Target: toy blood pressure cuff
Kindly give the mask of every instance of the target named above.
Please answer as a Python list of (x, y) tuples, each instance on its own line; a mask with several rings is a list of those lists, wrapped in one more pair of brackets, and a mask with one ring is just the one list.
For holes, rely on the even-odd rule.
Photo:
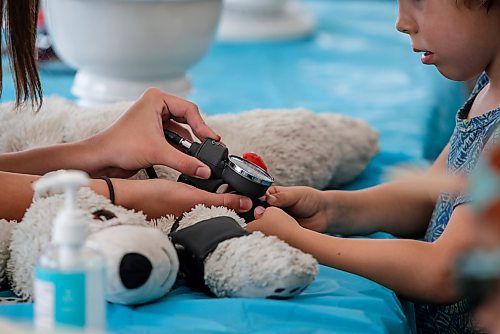
[(225, 216), (221, 216), (202, 221), (177, 231), (178, 224), (174, 225), (170, 234), (170, 238), (176, 249), (179, 258), (180, 266), (180, 271), (184, 274), (188, 284), (196, 289), (206, 291), (208, 290), (204, 281), (204, 262), (207, 256), (223, 241), (233, 238), (244, 236), (249, 234), (232, 218)]

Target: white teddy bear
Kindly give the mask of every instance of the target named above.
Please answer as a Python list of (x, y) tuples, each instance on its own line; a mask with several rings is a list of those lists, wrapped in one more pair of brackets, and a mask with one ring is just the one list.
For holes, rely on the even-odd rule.
[[(114, 205), (106, 198), (96, 194), (88, 188), (78, 190), (77, 206), (87, 214), (84, 218), (90, 230), (88, 243), (103, 253), (107, 261), (107, 301), (123, 304), (140, 304), (153, 301), (167, 294), (176, 280), (179, 267), (177, 252), (168, 236), (170, 233), (180, 255), (187, 244), (179, 241), (183, 237), (174, 235), (181, 233), (189, 240), (195, 240), (195, 246), (206, 245), (207, 234), (198, 233), (200, 225), (206, 230), (216, 231), (219, 225), (221, 233), (212, 234), (216, 237), (224, 235), (217, 240), (209, 240), (206, 254), (199, 258), (202, 277), (194, 277), (196, 273), (187, 265), (181, 272), (189, 282), (202, 280), (202, 286), (206, 286), (213, 295), (220, 297), (255, 297), (288, 298), (300, 293), (313, 281), (319, 266), (313, 257), (294, 248), (274, 237), (267, 237), (260, 233), (247, 234), (243, 229), (244, 221), (234, 212), (223, 207), (206, 208), (200, 204), (177, 221), (171, 216), (148, 222), (143, 214)], [(7, 270), (7, 275), (13, 291), (25, 300), (30, 300), (32, 296), (34, 267), (43, 250), (49, 246), (53, 220), (64, 204), (64, 194), (54, 194), (40, 199), (38, 195), (19, 224), (0, 220), (0, 229), (5, 237), (11, 231), (10, 245), (6, 251), (7, 239), (3, 241), (4, 249), (0, 249), (0, 272)], [(227, 235), (229, 224), (229, 230), (238, 232)], [(187, 264), (181, 261), (181, 269)], [(177, 231), (171, 234), (174, 225)]]
[[(134, 304), (151, 301), (164, 295), (170, 290), (177, 269), (176, 254), (167, 235), (171, 236), (181, 257), (185, 250), (202, 255), (201, 262), (194, 266), (182, 268), (186, 261), (181, 261), (181, 271), (187, 273), (186, 279), (199, 286), (204, 284), (215, 296), (262, 297), (286, 298), (301, 292), (314, 278), (317, 268), (317, 262), (309, 256), (272, 237), (265, 237), (259, 233), (244, 235), (243, 220), (234, 213), (224, 208), (206, 208), (199, 206), (176, 221), (172, 216), (147, 223), (144, 215), (114, 206), (106, 198), (98, 196), (84, 187), (79, 193), (79, 205), (90, 213), (88, 218), (92, 233), (89, 239), (97, 242), (110, 259), (108, 277), (108, 300), (119, 303)], [(353, 180), (366, 166), (369, 161), (378, 151), (378, 133), (364, 122), (334, 113), (315, 113), (302, 109), (290, 110), (257, 110), (235, 114), (225, 114), (205, 117), (207, 124), (221, 135), (231, 154), (240, 156), (244, 152), (255, 151), (262, 157), (277, 185), (304, 185), (320, 189), (337, 186)], [(93, 135), (109, 125), (125, 111), (130, 104), (122, 103), (92, 108), (83, 108), (61, 98), (47, 98), (38, 114), (28, 106), (14, 113), (12, 104), (0, 104), (0, 152), (15, 152), (38, 146), (73, 141)], [(31, 295), (31, 271), (40, 252), (48, 244), (52, 220), (62, 200), (59, 194), (35, 200), (20, 224), (0, 220), (0, 284), (5, 283), (7, 273), (14, 291), (27, 300)], [(237, 237), (224, 241), (213, 240), (201, 249), (188, 244), (197, 229), (210, 224), (219, 227), (227, 224)], [(155, 166), (161, 178), (176, 179), (179, 173), (165, 167)], [(142, 264), (143, 272), (130, 281), (127, 271), (131, 267), (136, 274)], [(134, 178), (148, 177), (142, 170)], [(159, 233), (150, 226), (159, 227), (165, 234)], [(156, 239), (147, 245), (141, 241)], [(146, 233), (143, 238), (136, 237), (140, 233)]]

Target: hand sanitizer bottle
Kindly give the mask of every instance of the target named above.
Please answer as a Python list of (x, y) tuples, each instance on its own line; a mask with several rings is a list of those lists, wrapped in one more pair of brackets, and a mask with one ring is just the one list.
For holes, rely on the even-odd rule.
[(37, 191), (41, 191), (53, 188), (65, 188), (65, 205), (55, 218), (52, 234), (52, 244), (41, 256), (35, 270), (34, 295), (34, 305), (35, 325), (38, 330), (50, 332), (57, 328), (64, 327), (72, 327), (94, 333), (104, 331), (105, 327), (106, 312), (105, 291), (105, 259), (98, 251), (86, 246), (87, 230), (87, 224), (84, 212), (76, 207), (76, 199), (78, 188), (88, 183), (88, 176), (84, 172), (76, 171), (60, 171), (36, 181), (34, 186)]

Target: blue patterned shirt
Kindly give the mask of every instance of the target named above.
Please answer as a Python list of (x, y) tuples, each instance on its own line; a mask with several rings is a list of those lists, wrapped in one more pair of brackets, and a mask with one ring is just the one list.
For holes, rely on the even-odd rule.
[[(476, 86), (469, 99), (458, 112), (456, 118), (456, 125), (450, 140), (450, 149), (447, 159), (447, 173), (453, 173), (470, 174), (475, 167), (483, 151), (493, 143), (500, 143), (500, 107), (473, 118), (467, 119), (472, 103), (479, 92), (489, 81), (484, 73), (479, 79)], [(436, 333), (476, 333), (472, 326), (468, 304), (466, 300), (462, 300), (454, 304), (446, 305), (415, 304), (418, 333)], [(454, 208), (464, 203), (471, 202), (467, 194), (456, 194), (442, 193), (439, 197), (424, 238), (428, 242), (433, 242), (441, 236), (449, 221)]]

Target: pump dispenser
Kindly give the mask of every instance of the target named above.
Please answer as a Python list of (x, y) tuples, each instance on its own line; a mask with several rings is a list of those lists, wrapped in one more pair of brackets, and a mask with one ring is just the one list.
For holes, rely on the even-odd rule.
[(69, 326), (97, 332), (104, 330), (105, 320), (105, 295), (104, 291), (105, 281), (105, 261), (102, 255), (96, 250), (85, 245), (88, 232), (88, 215), (77, 207), (77, 194), (80, 186), (88, 184), (88, 177), (86, 173), (79, 171), (67, 171), (63, 170), (44, 177), (34, 184), (35, 190), (41, 192), (53, 189), (64, 189), (64, 204), (54, 220), (52, 234), (52, 245), (43, 253), (35, 270), (34, 296), (35, 302), (35, 324), (37, 328), (50, 330), (59, 327)]

